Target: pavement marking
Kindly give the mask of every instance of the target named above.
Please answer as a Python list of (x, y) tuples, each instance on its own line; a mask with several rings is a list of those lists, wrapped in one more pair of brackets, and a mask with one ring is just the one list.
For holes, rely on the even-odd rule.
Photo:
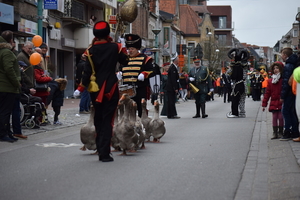
[(39, 144), (36, 144), (36, 146), (45, 147), (73, 147), (82, 146), (82, 144), (70, 143), (71, 144), (57, 143), (43, 143)]

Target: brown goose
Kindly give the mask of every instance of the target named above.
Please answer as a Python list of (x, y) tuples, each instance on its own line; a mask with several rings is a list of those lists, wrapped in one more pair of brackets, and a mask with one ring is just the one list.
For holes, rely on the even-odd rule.
[(151, 133), (154, 139), (153, 138), (153, 142), (160, 142), (160, 138), (162, 138), (166, 132), (165, 123), (162, 119), (159, 118), (159, 104), (158, 100), (155, 100), (154, 103), (154, 114), (152, 119), (149, 123), (149, 126), (151, 130)]
[(125, 106), (124, 114), (123, 116), (115, 126), (115, 134), (118, 139), (120, 143), (119, 145), (123, 152), (121, 155), (127, 155), (125, 150), (134, 150), (135, 144), (136, 144), (138, 140), (138, 136), (135, 132), (134, 123), (129, 119), (130, 111), (132, 108), (132, 102), (133, 102), (127, 94), (123, 94), (119, 102)]
[[(96, 150), (96, 133), (94, 123), (94, 119), (95, 111), (93, 106), (91, 106), (90, 112), (91, 110), (90, 117), (87, 123), (81, 127), (80, 133), (80, 137), (81, 141), (84, 145), (84, 146), (80, 148), (80, 150), (85, 151), (86, 149), (91, 150)], [(97, 152), (93, 153), (96, 154), (97, 154)]]
[(143, 98), (141, 102), (142, 106), (142, 112), (141, 121), (145, 129), (145, 139), (149, 141), (150, 141), (151, 134), (151, 130), (149, 126), (149, 121), (150, 123), (151, 119), (152, 118), (148, 117), (147, 108), (147, 103), (145, 99)]
[[(118, 106), (115, 112), (114, 122), (113, 133), (111, 141), (111, 146), (115, 149), (112, 151), (116, 152), (117, 151), (121, 151), (120, 144), (118, 143), (120, 143), (117, 137), (116, 136), (116, 130), (115, 130), (117, 123), (118, 125), (119, 117), (119, 111), (123, 113), (121, 113), (123, 116), (124, 109), (124, 105), (122, 105), (118, 104)], [(120, 111), (121, 110), (123, 111)]]

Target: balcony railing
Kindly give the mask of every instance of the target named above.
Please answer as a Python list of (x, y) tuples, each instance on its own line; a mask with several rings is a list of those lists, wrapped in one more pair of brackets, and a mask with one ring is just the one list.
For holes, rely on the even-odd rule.
[(85, 18), (85, 5), (81, 2), (74, 0), (65, 0), (64, 8), (64, 12), (63, 19), (65, 21), (71, 21), (80, 23), (80, 22), (84, 24), (85, 23), (87, 23), (87, 21)]

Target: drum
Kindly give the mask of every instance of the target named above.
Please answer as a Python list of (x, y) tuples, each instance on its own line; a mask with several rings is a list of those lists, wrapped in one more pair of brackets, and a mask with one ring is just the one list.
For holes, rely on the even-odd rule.
[(119, 91), (120, 97), (124, 94), (126, 94), (131, 98), (136, 96), (136, 90), (134, 86), (130, 85), (119, 85)]

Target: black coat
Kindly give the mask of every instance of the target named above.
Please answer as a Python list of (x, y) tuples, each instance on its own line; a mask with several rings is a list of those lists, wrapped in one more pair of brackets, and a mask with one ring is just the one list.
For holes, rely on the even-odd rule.
[(48, 87), (52, 88), (51, 89), (50, 94), (47, 98), (47, 105), (49, 105), (52, 101), (52, 107), (59, 107), (63, 106), (64, 98), (64, 91), (62, 91), (60, 90), (58, 82), (57, 82), (53, 80), (48, 83)]
[(76, 68), (76, 84), (79, 85), (81, 81), (84, 68), (85, 64), (86, 61), (81, 59), (77, 65)]
[(168, 71), (168, 77), (166, 86), (166, 90), (168, 91), (172, 91), (179, 90), (179, 74), (177, 68), (174, 64), (171, 64), (171, 65)]

